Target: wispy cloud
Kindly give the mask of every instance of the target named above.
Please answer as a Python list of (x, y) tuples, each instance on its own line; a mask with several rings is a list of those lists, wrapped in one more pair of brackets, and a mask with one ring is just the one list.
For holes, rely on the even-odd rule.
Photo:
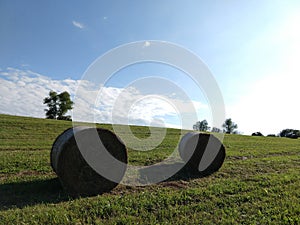
[(73, 19), (72, 24), (76, 27), (82, 29), (86, 28), (85, 27), (85, 25), (84, 24), (77, 21), (74, 21)]

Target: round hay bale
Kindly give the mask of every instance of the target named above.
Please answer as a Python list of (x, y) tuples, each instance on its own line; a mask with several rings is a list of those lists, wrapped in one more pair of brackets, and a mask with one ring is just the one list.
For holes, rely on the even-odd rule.
[[(68, 129), (58, 136), (53, 144), (51, 152), (51, 166), (58, 176), (63, 187), (72, 196), (90, 196), (105, 193), (103, 192), (108, 192), (118, 185), (118, 184), (122, 179), (125, 173), (128, 160), (127, 157), (127, 150), (124, 144), (115, 134), (108, 130), (100, 128), (78, 127)], [(112, 181), (99, 174), (86, 162), (81, 153), (76, 142), (75, 135), (76, 133), (76, 137), (84, 138), (87, 151), (102, 151), (106, 149), (114, 158), (124, 163), (125, 166), (122, 167), (121, 171), (117, 171), (119, 180)], [(95, 134), (95, 129), (103, 145), (103, 149), (99, 146), (93, 145), (93, 140), (91, 140), (92, 134)], [(107, 170), (114, 170), (107, 165)]]
[(217, 171), (222, 165), (224, 161), (226, 153), (225, 152), (225, 148), (223, 144), (214, 135), (201, 133), (190, 132), (183, 136), (179, 144), (179, 153), (182, 159), (186, 164), (190, 168), (197, 172), (199, 172), (204, 175), (207, 175)]

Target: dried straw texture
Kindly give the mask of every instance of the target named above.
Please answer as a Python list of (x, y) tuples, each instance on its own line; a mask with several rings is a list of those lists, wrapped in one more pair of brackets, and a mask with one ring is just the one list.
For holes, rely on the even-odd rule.
[[(118, 185), (118, 182), (111, 181), (102, 176), (92, 169), (82, 156), (75, 139), (74, 132), (78, 135), (87, 139), (91, 136), (91, 132), (95, 132), (95, 128), (88, 128), (85, 127), (81, 128), (71, 128), (62, 133), (55, 141), (52, 147), (51, 154), (51, 166), (58, 176), (64, 188), (70, 195), (75, 197), (80, 196), (92, 196), (108, 192)], [(105, 129), (97, 128), (98, 135), (106, 149), (113, 157), (126, 164), (128, 163), (127, 154), (127, 149), (123, 143), (115, 134), (110, 131)], [(120, 174), (120, 182), (126, 170), (126, 165), (122, 170), (117, 172)], [(106, 168), (108, 171), (114, 168)], [(89, 139), (85, 142), (89, 143)], [(98, 149), (93, 149), (97, 151)]]

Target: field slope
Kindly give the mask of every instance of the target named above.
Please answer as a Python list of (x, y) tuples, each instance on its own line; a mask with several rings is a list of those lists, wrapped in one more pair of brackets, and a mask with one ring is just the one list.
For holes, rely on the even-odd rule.
[[(112, 192), (98, 196), (86, 198), (71, 199), (64, 193), (56, 176), (53, 172), (50, 165), (50, 149), (55, 138), (63, 131), (72, 126), (71, 122), (2, 115), (0, 115), (0, 224), (244, 224), (300, 224), (300, 139), (293, 139), (270, 137), (254, 137), (238, 135), (226, 135), (224, 141), (227, 152), (225, 162), (220, 170), (210, 176), (202, 178), (187, 178), (183, 176), (158, 184), (145, 187), (133, 187), (119, 186)], [(129, 156), (130, 164), (137, 165), (149, 165), (160, 161), (175, 149), (181, 132), (175, 129), (168, 129), (167, 136), (163, 142), (154, 150), (149, 152), (139, 152), (129, 149)], [(145, 127), (132, 127), (133, 134), (142, 138), (149, 136), (149, 129)], [(111, 125), (98, 125), (105, 128), (111, 129)]]

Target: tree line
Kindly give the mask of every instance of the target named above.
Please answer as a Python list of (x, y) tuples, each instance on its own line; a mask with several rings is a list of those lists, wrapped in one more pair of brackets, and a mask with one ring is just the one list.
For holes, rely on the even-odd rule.
[[(222, 133), (233, 134), (237, 134), (238, 132), (237, 130), (238, 126), (237, 124), (233, 122), (231, 118), (227, 119), (226, 119), (222, 126), (223, 130), (219, 129), (221, 128), (214, 127), (212, 128), (208, 126), (208, 124), (207, 120), (204, 120), (196, 122), (193, 126), (193, 130), (205, 132), (209, 131), (219, 133), (224, 132)], [(281, 137), (296, 138), (300, 137), (300, 130), (290, 129), (283, 129), (280, 133), (276, 135), (274, 134), (269, 134), (266, 136), (271, 137)], [(255, 132), (251, 134), (253, 135), (251, 136), (265, 136), (260, 132)]]
[[(299, 137), (300, 137), (300, 130), (290, 129), (283, 129), (280, 133), (276, 135), (274, 134), (269, 134), (266, 136), (271, 137), (284, 137), (296, 139)], [(256, 133), (252, 133), (252, 136), (265, 136), (260, 132), (254, 132)]]
[[(47, 105), (49, 109), (45, 109), (46, 119), (67, 120), (72, 120), (70, 115), (66, 115), (67, 112), (73, 108), (74, 101), (71, 100), (70, 95), (67, 91), (58, 94), (57, 92), (51, 90), (48, 97), (43, 98), (43, 103)], [(239, 132), (237, 131), (238, 125), (233, 122), (231, 118), (227, 118), (222, 125), (223, 131), (219, 128), (215, 127), (209, 127), (207, 120), (197, 121), (193, 126), (193, 130), (205, 132), (209, 131), (219, 133), (221, 132), (229, 134), (236, 134)], [(300, 130), (290, 129), (283, 129), (278, 135), (272, 134), (266, 136), (274, 136), (272, 137), (278, 136), (283, 137), (296, 138), (300, 137)], [(252, 133), (252, 136), (265, 136), (260, 132)]]
[(237, 130), (238, 126), (237, 124), (233, 122), (231, 118), (229, 118), (225, 120), (222, 126), (223, 130), (220, 130), (222, 129), (216, 127), (210, 128), (208, 125), (208, 124), (207, 120), (204, 120), (196, 122), (193, 126), (193, 130), (205, 132), (209, 131), (218, 133), (223, 132), (229, 134), (237, 134), (238, 132)]

